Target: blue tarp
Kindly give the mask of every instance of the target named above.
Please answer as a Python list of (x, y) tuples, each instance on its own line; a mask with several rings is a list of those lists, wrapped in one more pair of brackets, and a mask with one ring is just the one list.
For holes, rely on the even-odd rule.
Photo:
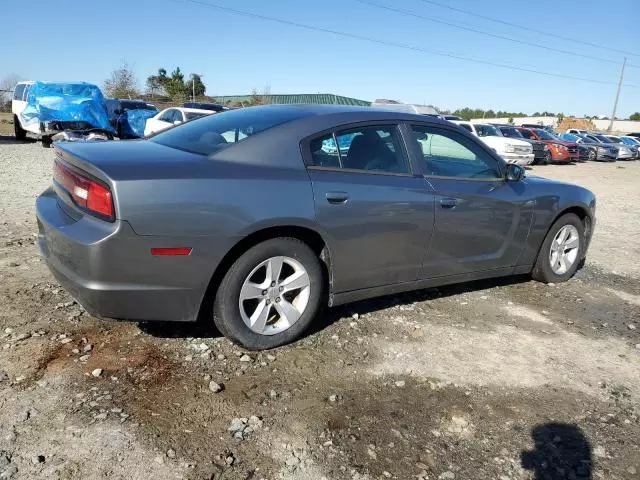
[(146, 123), (146, 120), (156, 115), (158, 112), (157, 110), (143, 109), (135, 109), (133, 110), (128, 110), (119, 117), (120, 129), (120, 134), (125, 138), (139, 138), (144, 136), (144, 131)]
[(109, 121), (103, 95), (99, 88), (95, 85), (83, 82), (36, 82), (29, 90), (26, 107), (20, 115), (23, 125), (27, 126), (36, 123), (43, 123), (46, 129), (47, 122), (57, 121), (66, 122), (85, 122), (89, 128), (96, 128), (105, 130), (109, 132), (115, 132)]

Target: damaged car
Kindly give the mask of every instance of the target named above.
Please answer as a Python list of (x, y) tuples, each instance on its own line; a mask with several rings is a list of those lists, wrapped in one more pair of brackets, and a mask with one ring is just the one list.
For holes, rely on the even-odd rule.
[(17, 83), (12, 100), (12, 109), (16, 139), (23, 140), (28, 137), (40, 139), (44, 147), (49, 147), (53, 141), (60, 140), (76, 141), (99, 140), (113, 140), (115, 131), (109, 120), (103, 95), (97, 86), (84, 82), (53, 82), (30, 81)]
[(146, 124), (146, 120), (154, 116), (158, 113), (158, 108), (154, 105), (144, 100), (136, 100), (126, 99), (110, 98), (105, 100), (107, 109), (109, 120), (116, 132), (116, 136), (121, 139), (134, 139), (144, 136), (144, 129)]

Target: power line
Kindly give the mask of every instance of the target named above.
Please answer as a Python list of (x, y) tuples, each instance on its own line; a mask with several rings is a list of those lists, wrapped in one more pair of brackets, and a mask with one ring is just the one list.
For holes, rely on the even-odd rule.
[[(448, 52), (438, 51), (427, 49), (404, 43), (383, 40), (371, 37), (339, 31), (327, 28), (310, 25), (275, 17), (268, 16), (247, 11), (198, 0), (181, 0), (181, 3), (191, 3), (197, 5), (209, 7), (221, 11), (240, 16), (248, 17), (300, 28), (368, 42), (423, 53), (466, 61), (485, 65), (537, 74), (547, 76), (607, 85), (615, 85), (615, 82), (587, 78), (542, 71), (531, 68), (522, 67), (474, 58)], [(628, 87), (640, 88), (640, 85), (627, 84)]]
[[(602, 62), (611, 63), (618, 65), (619, 61), (584, 54), (548, 46), (532, 42), (521, 40), (515, 38), (488, 32), (471, 27), (441, 19), (430, 17), (411, 11), (379, 4), (365, 0), (355, 0), (360, 3), (381, 9), (398, 13), (432, 22), (483, 35), (490, 37), (508, 41), (519, 44), (531, 46), (542, 49), (583, 58)], [(640, 65), (630, 65), (626, 67), (640, 68)]]
[(585, 45), (592, 47), (611, 51), (627, 55), (640, 56), (640, 53), (635, 53), (609, 47), (589, 42), (583, 40), (579, 40), (553, 33), (548, 32), (517, 24), (494, 18), (481, 14), (458, 8), (432, 0), (419, 0), (420, 2), (431, 4), (457, 12), (477, 17), (482, 19), (520, 29), (529, 31), (540, 34), (545, 35), (572, 42)]

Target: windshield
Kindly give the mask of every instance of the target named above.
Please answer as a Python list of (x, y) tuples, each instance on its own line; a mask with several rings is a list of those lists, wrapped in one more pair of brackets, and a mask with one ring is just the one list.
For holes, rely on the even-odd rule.
[(535, 132), (541, 139), (546, 140), (557, 140), (557, 138), (556, 137), (545, 130), (541, 129), (535, 129)]
[(524, 136), (516, 129), (512, 127), (500, 127), (500, 130), (503, 135), (503, 136), (507, 137), (516, 138), (524, 138)]
[(612, 143), (623, 143), (620, 139), (613, 137), (604, 137), (606, 138)]
[(285, 123), (312, 115), (309, 111), (292, 107), (255, 107), (227, 111), (219, 114), (205, 116), (196, 120), (165, 131), (151, 138), (150, 141), (174, 148), (202, 155), (208, 155), (231, 143), (236, 143), (248, 137)]
[(480, 124), (476, 124), (475, 127), (479, 137), (496, 136), (501, 137), (503, 136), (497, 128), (490, 125)]

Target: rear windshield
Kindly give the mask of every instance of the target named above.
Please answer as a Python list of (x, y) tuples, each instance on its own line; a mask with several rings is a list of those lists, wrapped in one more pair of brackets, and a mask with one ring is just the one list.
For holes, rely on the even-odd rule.
[(150, 141), (174, 148), (202, 155), (212, 154), (227, 145), (241, 141), (248, 137), (285, 123), (309, 116), (309, 112), (299, 108), (277, 107), (255, 107), (228, 111), (214, 115), (207, 116), (184, 124), (161, 133), (151, 138)]

